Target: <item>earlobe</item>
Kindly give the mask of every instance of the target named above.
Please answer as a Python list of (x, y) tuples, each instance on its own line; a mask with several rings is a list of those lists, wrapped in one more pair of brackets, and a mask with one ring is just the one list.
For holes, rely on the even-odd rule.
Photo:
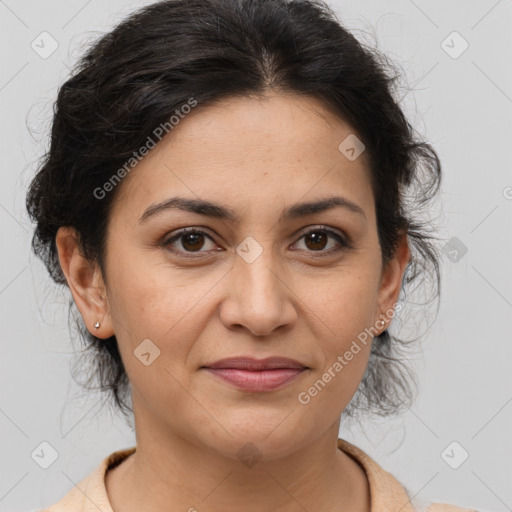
[(110, 317), (105, 285), (101, 275), (101, 271), (98, 264), (85, 258), (79, 248), (76, 230), (71, 227), (60, 227), (57, 233), (56, 242), (60, 264), (75, 303), (81, 314), (87, 328), (95, 336), (104, 339), (110, 337), (114, 334)]

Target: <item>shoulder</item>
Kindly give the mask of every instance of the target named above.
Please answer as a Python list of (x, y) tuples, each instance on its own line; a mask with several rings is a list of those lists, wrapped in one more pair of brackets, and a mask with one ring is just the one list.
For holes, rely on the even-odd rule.
[(471, 509), (457, 506), (452, 504), (440, 503), (431, 503), (425, 510), (425, 512), (484, 512), (482, 511), (478, 511), (475, 509)]
[(364, 451), (346, 440), (338, 437), (338, 448), (350, 455), (360, 464), (365, 471), (368, 479), (372, 504), (372, 510), (389, 512), (394, 510), (404, 512), (486, 512), (446, 503), (438, 503), (422, 498), (417, 497), (392, 475), (382, 467)]
[(420, 498), (416, 497), (410, 500), (413, 506), (414, 512), (487, 512), (483, 510), (478, 510), (473, 508), (469, 508), (453, 504), (448, 503), (436, 502), (430, 499)]
[(134, 452), (136, 448), (132, 447), (111, 453), (108, 457), (104, 458), (94, 471), (84, 478), (77, 484), (58, 502), (49, 507), (36, 512), (98, 512), (98, 508), (102, 512), (113, 512), (106, 492), (105, 481), (105, 475), (108, 470), (114, 467)]

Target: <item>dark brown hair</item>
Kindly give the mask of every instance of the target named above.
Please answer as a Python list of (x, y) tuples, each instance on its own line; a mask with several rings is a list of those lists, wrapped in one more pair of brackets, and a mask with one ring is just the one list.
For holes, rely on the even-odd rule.
[[(229, 96), (260, 95), (271, 90), (316, 97), (350, 125), (366, 146), (365, 155), (369, 162), (383, 264), (393, 257), (401, 233), (407, 232), (412, 256), (402, 283), (403, 300), (415, 281), (423, 286), (430, 277), (438, 298), (440, 291), (439, 258), (426, 222), (419, 216), (438, 191), (441, 178), (441, 162), (430, 144), (420, 139), (399, 106), (395, 86), (400, 75), (382, 53), (358, 41), (340, 22), (327, 3), (311, 0), (171, 0), (154, 3), (135, 12), (87, 49), (68, 80), (60, 87), (54, 109), (50, 145), (28, 190), (27, 209), (36, 226), (32, 244), (34, 252), (43, 260), (54, 282), (67, 285), (59, 263), (54, 237), (62, 225), (76, 228), (83, 255), (99, 264), (105, 279), (103, 261), (108, 216), (121, 187), (117, 186), (100, 201), (94, 194), (147, 140), (149, 135), (191, 97), (204, 106)], [(374, 339), (369, 363), (359, 388), (343, 414), (352, 418), (357, 410), (383, 415), (394, 414), (409, 406), (413, 397), (414, 374), (405, 363), (405, 350), (411, 342), (385, 331)], [(130, 388), (115, 337), (104, 340), (91, 335), (77, 314), (77, 326), (94, 365), (86, 385), (91, 387), (94, 379), (127, 417), (130, 413)]]

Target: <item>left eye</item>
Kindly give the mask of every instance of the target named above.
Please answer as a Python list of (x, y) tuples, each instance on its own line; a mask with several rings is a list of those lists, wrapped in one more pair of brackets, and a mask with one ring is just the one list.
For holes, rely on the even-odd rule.
[[(336, 232), (323, 228), (314, 228), (303, 234), (299, 240), (304, 240), (305, 250), (316, 252), (331, 253), (340, 250), (348, 245), (343, 237)], [(334, 239), (337, 243), (333, 244), (325, 250), (328, 243), (329, 238)], [(336, 248), (336, 244), (341, 247)]]

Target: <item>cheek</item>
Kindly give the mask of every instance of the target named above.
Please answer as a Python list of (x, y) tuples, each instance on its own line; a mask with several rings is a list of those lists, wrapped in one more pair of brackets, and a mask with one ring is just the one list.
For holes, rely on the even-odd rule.
[[(153, 386), (157, 380), (169, 378), (165, 368), (182, 381), (187, 378), (187, 358), (195, 340), (199, 338), (208, 318), (206, 310), (208, 293), (218, 280), (218, 276), (211, 275), (200, 279), (187, 278), (157, 264), (144, 271), (143, 264), (134, 269), (127, 265), (119, 265), (112, 271), (111, 313), (122, 359), (130, 380), (134, 385)], [(138, 355), (148, 353), (145, 360), (155, 361), (145, 366)]]
[(193, 284), (184, 279), (184, 275), (172, 270), (167, 266), (143, 254), (136, 254), (112, 266), (109, 271), (112, 278), (109, 290), (112, 294), (111, 311), (114, 321), (120, 324), (120, 335), (128, 338), (135, 342), (141, 338), (154, 338), (161, 342), (164, 335), (177, 326), (204, 294), (202, 281), (198, 280)]
[[(306, 303), (310, 318), (317, 317), (314, 321), (318, 327), (316, 339), (321, 346), (322, 360), (315, 378), (321, 380), (318, 386), (324, 396), (320, 401), (332, 399), (339, 403), (348, 403), (356, 389), (365, 371), (371, 350), (372, 336), (370, 328), (375, 322), (374, 314), (377, 297), (377, 272), (368, 266), (369, 271), (362, 268), (355, 269), (343, 268), (338, 273), (316, 283), (315, 292), (310, 295)], [(321, 387), (325, 384), (325, 390)]]
[(304, 426), (314, 427), (314, 418), (322, 417), (326, 423), (334, 422), (349, 403), (357, 389), (366, 369), (371, 351), (372, 337), (368, 329), (372, 325), (376, 294), (372, 281), (354, 274), (346, 274), (343, 278), (332, 280), (323, 287), (319, 286), (316, 293), (309, 298), (308, 306), (320, 320), (314, 320), (319, 327), (316, 339), (321, 353), (321, 361), (319, 366), (301, 388), (297, 397), (297, 407), (305, 409)]
[(304, 290), (308, 288), (313, 291), (308, 294), (304, 292), (307, 298), (306, 303), (309, 309), (321, 320), (325, 327), (326, 338), (333, 339), (329, 345), (341, 350), (349, 339), (356, 336), (366, 328), (370, 327), (374, 321), (374, 314), (378, 296), (378, 279), (377, 272), (369, 266), (365, 268), (361, 265), (356, 267), (344, 267), (320, 279), (316, 279), (313, 288), (310, 281), (304, 283)]

